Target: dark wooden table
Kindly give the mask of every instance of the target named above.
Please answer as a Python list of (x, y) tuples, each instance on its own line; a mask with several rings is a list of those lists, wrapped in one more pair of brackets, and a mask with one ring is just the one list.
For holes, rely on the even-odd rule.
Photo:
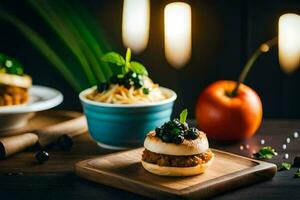
[[(74, 146), (71, 152), (64, 152), (54, 149), (49, 150), (51, 158), (47, 163), (40, 165), (35, 162), (33, 149), (18, 154), (10, 158), (0, 161), (0, 199), (37, 199), (41, 200), (52, 199), (74, 199), (130, 199), (143, 199), (145, 198), (125, 191), (112, 188), (84, 180), (76, 176), (73, 172), (74, 164), (79, 161), (112, 152), (112, 151), (101, 149), (90, 138), (87, 133), (74, 139)], [(290, 158), (286, 160), (291, 162), (296, 154), (300, 154), (300, 138), (294, 140), (292, 135), (294, 131), (300, 131), (300, 121), (265, 120), (258, 134), (251, 139), (239, 143), (227, 144), (219, 144), (211, 141), (212, 147), (247, 156), (251, 156), (253, 152), (261, 147), (260, 140), (265, 139), (265, 145), (271, 145), (278, 151), (279, 155), (270, 161), (277, 164), (281, 163), (285, 152), (288, 153)], [(237, 199), (300, 199), (300, 179), (292, 178), (297, 168), (293, 168), (289, 171), (278, 172), (272, 180), (229, 192), (220, 196), (213, 198), (222, 200)], [(291, 142), (284, 153), (282, 149), (282, 144), (285, 143), (287, 137), (291, 137)], [(249, 149), (240, 150), (240, 145), (250, 146)]]

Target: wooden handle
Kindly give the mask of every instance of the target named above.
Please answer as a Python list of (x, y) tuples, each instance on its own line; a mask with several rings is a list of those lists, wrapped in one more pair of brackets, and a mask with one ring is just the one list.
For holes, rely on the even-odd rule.
[(25, 133), (20, 135), (5, 137), (0, 138), (0, 158), (4, 158), (14, 154), (23, 150), (38, 143), (42, 148), (45, 147), (54, 142), (61, 136), (65, 134), (72, 137), (79, 135), (86, 132), (87, 130), (86, 120), (84, 116), (80, 116), (80, 117), (73, 119), (54, 125), (38, 130), (34, 133)]
[(38, 142), (38, 137), (36, 134), (32, 133), (26, 133), (24, 134), (15, 136), (7, 137), (0, 138), (0, 158), (4, 158), (21, 151), (28, 147), (32, 146)]
[(79, 135), (87, 131), (86, 119), (85, 116), (83, 116), (70, 120), (54, 125), (48, 127), (43, 129), (39, 130), (36, 132), (39, 138), (39, 144), (41, 147), (45, 147), (54, 142), (61, 136), (66, 134), (72, 137)]

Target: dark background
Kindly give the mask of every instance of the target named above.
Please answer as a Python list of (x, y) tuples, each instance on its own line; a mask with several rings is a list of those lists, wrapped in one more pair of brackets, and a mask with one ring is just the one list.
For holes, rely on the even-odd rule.
[[(300, 13), (300, 0), (194, 0), (188, 1), (192, 7), (193, 49), (191, 61), (181, 70), (174, 69), (165, 61), (163, 43), (163, 12), (164, 6), (173, 1), (163, 0), (151, 0), (150, 39), (147, 49), (139, 55), (134, 55), (135, 59), (143, 62), (148, 68), (151, 77), (161, 85), (174, 89), (179, 96), (175, 107), (175, 115), (184, 107), (189, 107), (191, 118), (194, 114), (194, 109), (197, 98), (200, 93), (209, 83), (221, 79), (236, 79), (250, 54), (263, 42), (272, 38), (277, 35), (277, 25), (280, 15), (289, 12)], [(300, 72), (298, 71), (291, 75), (284, 74), (279, 68), (277, 50), (277, 46), (267, 54), (263, 55), (257, 62), (247, 78), (246, 83), (258, 92), (263, 102), (265, 118), (300, 118)], [(60, 108), (81, 110), (81, 108), (77, 95), (61, 76), (57, 72), (23, 36), (10, 25), (0, 20), (0, 51), (20, 60), (23, 64), (27, 73), (32, 75), (34, 83), (53, 87), (63, 92), (65, 100)], [(107, 40), (116, 51), (125, 52), (121, 39), (122, 0), (82, 0), (82, 4), (90, 11), (94, 18), (102, 29)], [(26, 1), (8, 0), (0, 2), (1, 7), (16, 15), (50, 41), (55, 36), (47, 27), (42, 19)]]

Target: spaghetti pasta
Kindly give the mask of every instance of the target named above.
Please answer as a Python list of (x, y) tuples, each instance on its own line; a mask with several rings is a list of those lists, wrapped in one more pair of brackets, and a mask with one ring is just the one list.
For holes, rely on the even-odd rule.
[[(133, 86), (128, 89), (122, 85), (115, 84), (111, 84), (108, 89), (102, 92), (98, 92), (97, 88), (92, 92), (86, 96), (88, 99), (99, 102), (115, 104), (137, 104), (148, 103), (157, 102), (163, 100), (167, 98), (162, 92), (160, 89), (158, 84), (154, 84), (150, 78), (146, 76), (143, 76), (143, 80), (144, 84), (143, 88), (135, 89)], [(145, 94), (143, 90), (143, 89), (147, 88), (149, 90), (149, 94)]]

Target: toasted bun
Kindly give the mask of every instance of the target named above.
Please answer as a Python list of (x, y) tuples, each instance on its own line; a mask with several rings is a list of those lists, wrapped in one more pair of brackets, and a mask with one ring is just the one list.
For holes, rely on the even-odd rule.
[(24, 88), (30, 88), (32, 84), (32, 80), (30, 76), (26, 75), (22, 76), (10, 74), (2, 73), (0, 73), (0, 84), (8, 85), (13, 86)]
[(144, 142), (144, 147), (150, 151), (156, 153), (169, 155), (182, 156), (199, 154), (203, 153), (208, 150), (209, 146), (207, 138), (205, 134), (206, 133), (204, 133), (200, 131), (200, 135), (197, 139), (193, 140), (186, 140), (186, 138), (182, 144), (167, 143), (163, 142), (160, 138), (156, 137), (155, 136), (155, 131), (151, 131), (147, 136)]
[(185, 176), (191, 176), (200, 174), (205, 172), (205, 171), (211, 164), (213, 160), (214, 156), (214, 153), (213, 156), (207, 163), (203, 164), (198, 164), (197, 166), (191, 167), (173, 167), (161, 166), (143, 161), (140, 162), (142, 162), (142, 166), (149, 172), (157, 175), (166, 176), (178, 176), (176, 177)]

